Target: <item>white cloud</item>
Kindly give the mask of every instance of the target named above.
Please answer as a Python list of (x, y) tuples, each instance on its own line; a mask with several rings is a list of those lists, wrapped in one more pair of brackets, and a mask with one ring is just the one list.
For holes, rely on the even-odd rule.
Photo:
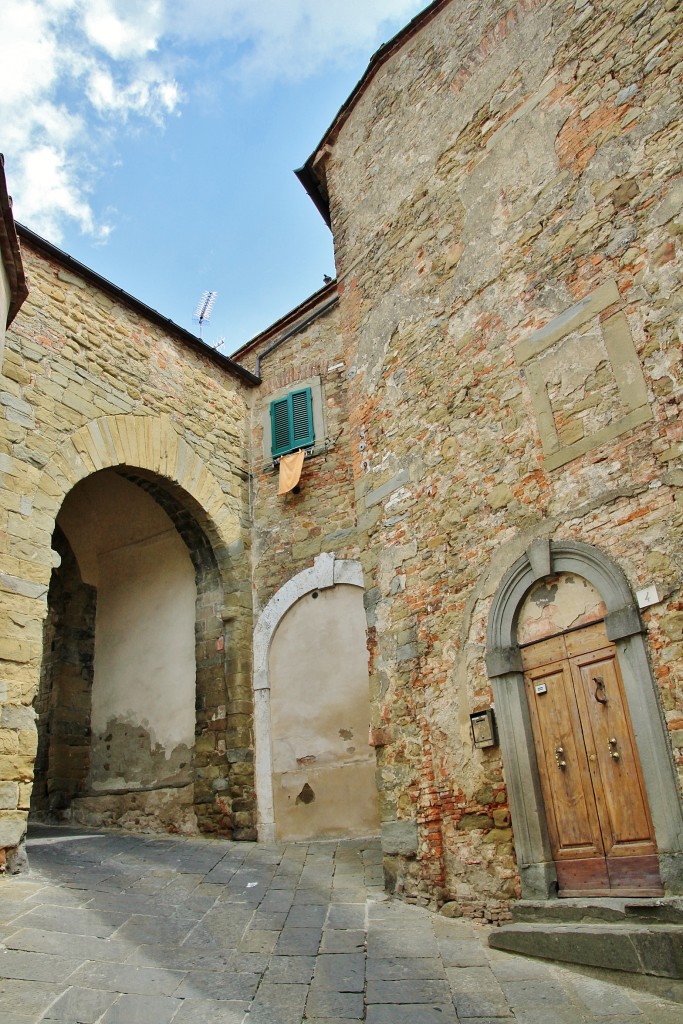
[(127, 82), (117, 81), (108, 69), (95, 66), (89, 75), (86, 90), (87, 97), (95, 110), (102, 115), (117, 116), (124, 121), (132, 114), (146, 117), (158, 124), (163, 123), (164, 116), (172, 112), (179, 104), (181, 97), (180, 89), (175, 82), (165, 80), (151, 69), (147, 69), (135, 80)]
[(204, 41), (222, 39), (241, 48), (235, 59), (235, 72), (247, 78), (278, 79), (302, 79), (330, 64), (343, 65), (351, 55), (365, 52), (369, 55), (389, 35), (427, 5), (425, 0), (293, 0), (263, 2), (244, 0), (168, 0), (165, 30), (182, 38)]
[(112, 155), (106, 148), (136, 119), (160, 125), (183, 104), (183, 91), (176, 79), (192, 61), (184, 62), (183, 46), (223, 45), (227, 72), (242, 80), (270, 84), (279, 79), (301, 79), (332, 63), (341, 65), (350, 55), (369, 54), (389, 34), (425, 6), (425, 0), (234, 0), (78, 0), (0, 0), (0, 37), (4, 43), (0, 68), (0, 149), (5, 153), (17, 216), (58, 243), (65, 220), (75, 221), (83, 232), (104, 238), (110, 229), (99, 222), (91, 207), (91, 190)]
[(107, 165), (106, 147), (112, 136), (112, 125), (122, 127), (134, 117), (160, 124), (181, 103), (181, 92), (171, 73), (155, 57), (162, 6), (160, 0), (118, 6), (111, 0), (2, 0), (0, 7), (0, 37), (4, 42), (0, 69), (0, 148), (5, 154), (16, 216), (59, 243), (65, 220), (75, 221), (81, 230), (97, 238), (105, 238), (111, 228), (99, 222), (92, 209), (90, 195), (98, 173)]
[(52, 239), (60, 235), (62, 218), (67, 215), (78, 223), (82, 231), (102, 239), (111, 231), (107, 225), (95, 225), (89, 203), (83, 198), (82, 187), (71, 170), (66, 152), (43, 144), (26, 153), (22, 159), (22, 200), (25, 213), (36, 231)]
[(157, 48), (162, 21), (163, 6), (160, 0), (133, 3), (114, 0), (87, 0), (83, 5), (83, 21), (85, 33), (91, 42), (102, 49), (114, 60), (125, 60), (141, 58)]

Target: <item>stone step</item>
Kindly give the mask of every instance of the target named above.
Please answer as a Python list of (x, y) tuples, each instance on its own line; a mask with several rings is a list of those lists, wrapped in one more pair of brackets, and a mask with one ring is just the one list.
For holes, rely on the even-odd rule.
[(571, 898), (542, 901), (520, 900), (512, 906), (512, 917), (514, 922), (525, 923), (553, 922), (558, 923), (579, 923), (602, 922), (648, 924), (670, 924), (683, 925), (683, 900), (679, 897), (636, 898), (612, 897), (599, 899), (581, 898)]
[(596, 922), (559, 923), (551, 921), (534, 922), (518, 922), (500, 927), (489, 935), (489, 945), (493, 948), (540, 958), (635, 974), (651, 975), (669, 979), (683, 979), (683, 925), (663, 924)]

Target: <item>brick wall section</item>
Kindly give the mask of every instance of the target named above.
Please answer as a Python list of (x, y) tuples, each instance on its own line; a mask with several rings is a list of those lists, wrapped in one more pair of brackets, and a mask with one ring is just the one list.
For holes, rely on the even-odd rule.
[[(335, 240), (344, 349), (349, 376), (350, 449), (360, 516), (369, 534), (361, 555), (372, 600), (371, 646), (375, 713), (393, 738), (378, 755), (384, 819), (418, 820), (418, 857), (403, 862), (397, 884), (415, 899), (457, 899), (465, 914), (502, 918), (518, 882), (499, 750), (473, 750), (467, 716), (492, 700), (484, 666), (485, 632), (492, 597), (504, 572), (535, 537), (570, 538), (594, 544), (622, 566), (633, 589), (656, 582), (665, 599), (645, 613), (651, 658), (675, 755), (683, 765), (683, 606), (681, 593), (683, 498), (680, 341), (675, 326), (681, 310), (681, 178), (675, 155), (681, 148), (682, 21), (676, 1), (611, 0), (602, 4), (497, 0), (481, 5), (450, 4), (378, 72), (324, 159)], [(529, 374), (514, 356), (520, 343), (609, 280), (614, 282), (647, 388), (647, 421), (620, 432), (608, 426), (625, 413), (606, 360), (572, 380), (570, 364), (562, 369), (553, 413), (560, 444), (587, 443), (589, 450), (549, 470), (547, 424), (537, 422)], [(596, 321), (595, 340), (568, 339), (584, 360), (601, 339)], [(599, 444), (589, 437), (604, 426)]]
[[(2, 614), (0, 693), (0, 783), (5, 798), (0, 808), (0, 848), (15, 848), (25, 829), (27, 798), (18, 792), (31, 781), (36, 738), (32, 701), (38, 686), (47, 591), (53, 562), (51, 538), (59, 503), (81, 473), (124, 462), (146, 471), (177, 499), (211, 541), (223, 586), (222, 598), (208, 595), (206, 635), (213, 639), (214, 653), (223, 663), (235, 718), (211, 735), (214, 751), (204, 752), (205, 788), (215, 782), (217, 757), (227, 768), (226, 746), (228, 734), (235, 748), (249, 748), (253, 738), (243, 719), (250, 716), (251, 599), (248, 568), (249, 526), (245, 422), (250, 389), (215, 360), (187, 346), (137, 311), (24, 241), (23, 256), (32, 294), (7, 334), (0, 393), (0, 610)], [(250, 757), (241, 755), (237, 788), (239, 828), (252, 835), (254, 804)], [(232, 790), (214, 792), (214, 828), (225, 831)], [(225, 632), (229, 651), (217, 653), (216, 630)]]

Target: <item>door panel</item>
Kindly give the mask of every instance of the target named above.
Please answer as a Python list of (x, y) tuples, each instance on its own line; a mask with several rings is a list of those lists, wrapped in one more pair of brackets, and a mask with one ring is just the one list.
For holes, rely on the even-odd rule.
[(614, 645), (608, 641), (602, 622), (576, 631), (551, 638), (522, 649), (526, 688), (552, 850), (557, 870), (560, 895), (614, 893), (651, 895), (661, 893), (654, 833)]
[[(647, 849), (638, 852), (654, 852), (651, 836), (652, 830), (639, 765), (629, 724), (614, 651), (609, 649), (575, 659), (571, 666), (587, 746), (589, 750), (589, 762), (593, 770), (594, 786), (607, 853), (618, 852), (618, 847), (629, 846), (628, 853), (636, 853), (634, 847), (646, 843)], [(595, 754), (596, 761), (590, 760), (591, 753)]]
[(583, 751), (577, 747), (576, 726), (574, 720), (575, 710), (571, 705), (571, 676), (568, 662), (561, 662), (527, 673), (527, 692), (534, 723), (534, 735), (538, 736), (537, 753), (544, 764), (541, 779), (547, 806), (551, 808), (548, 817), (548, 826), (554, 834), (556, 857), (591, 856), (604, 853), (599, 825), (595, 817), (591, 780)]

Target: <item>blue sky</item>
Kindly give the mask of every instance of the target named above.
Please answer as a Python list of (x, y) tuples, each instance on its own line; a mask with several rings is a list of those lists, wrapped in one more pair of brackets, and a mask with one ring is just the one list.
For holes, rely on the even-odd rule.
[(229, 353), (322, 286), (323, 274), (335, 274), (330, 232), (292, 172), (306, 160), (363, 72), (373, 52), (427, 4), (425, 0), (137, 0), (1, 0), (0, 21), (3, 56), (0, 66), (0, 146), (17, 219), (73, 256), (187, 329), (198, 331), (191, 316), (203, 290), (216, 290), (218, 297), (203, 339)]

